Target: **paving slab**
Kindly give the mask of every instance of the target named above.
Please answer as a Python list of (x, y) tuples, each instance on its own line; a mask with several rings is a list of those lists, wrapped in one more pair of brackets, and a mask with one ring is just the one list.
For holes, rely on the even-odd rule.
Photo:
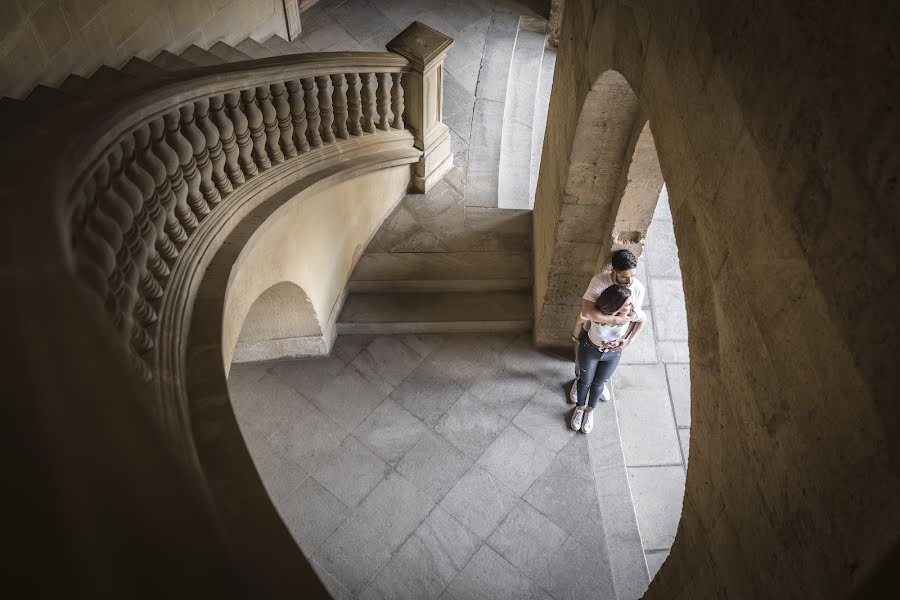
[(276, 502), (276, 508), (301, 549), (307, 557), (312, 556), (321, 545), (343, 522), (351, 514), (349, 509), (313, 478), (309, 477), (305, 479), (289, 498), (284, 501)]
[(550, 596), (515, 567), (486, 545), (480, 548), (478, 552), (454, 580), (449, 589), (450, 595), (459, 600), (477, 599), (506, 600), (550, 600)]
[(676, 424), (680, 427), (690, 427), (691, 421), (690, 380), (690, 369), (688, 364), (668, 364), (666, 369), (673, 406), (675, 414)]
[(487, 539), (518, 501), (515, 493), (483, 468), (476, 464), (459, 480), (439, 504), (470, 530), (483, 539)]
[(681, 454), (669, 397), (667, 390), (640, 390), (627, 389), (616, 391), (616, 402), (623, 450), (627, 467), (638, 466), (681, 463)]
[(378, 457), (352, 436), (348, 436), (311, 473), (312, 477), (349, 508), (354, 508), (379, 484), (390, 471), (390, 466)]
[(420, 524), (435, 506), (434, 502), (403, 476), (396, 472), (390, 472), (357, 508), (356, 515), (360, 518), (371, 523), (377, 533), (385, 542), (391, 551), (399, 547), (403, 542)]
[(426, 432), (397, 465), (397, 471), (435, 502), (440, 502), (461, 477), (473, 465), (473, 459), (469, 458), (442, 437), (432, 432)]
[(429, 429), (416, 417), (393, 400), (388, 398), (378, 407), (354, 430), (353, 435), (380, 457), (389, 464), (395, 466)]
[(480, 457), (478, 463), (519, 495), (524, 494), (549, 465), (555, 454), (514, 425), (509, 425), (494, 441)]
[(629, 477), (634, 503), (634, 510), (646, 550), (669, 550), (673, 544), (681, 514), (685, 481), (685, 473), (681, 465), (629, 469)]
[(558, 390), (552, 390), (542, 387), (516, 416), (513, 420), (513, 424), (528, 434), (555, 454), (561, 450), (575, 433), (568, 425), (568, 418), (571, 412), (571, 406), (565, 402), (563, 394)]
[(659, 340), (688, 340), (687, 321), (683, 288), (681, 280), (671, 279), (651, 278), (650, 284), (653, 296), (653, 314), (656, 319), (655, 330)]
[(378, 534), (375, 525), (356, 515), (353, 515), (342, 523), (314, 554), (313, 561), (319, 564), (343, 586), (353, 594), (360, 592), (391, 558), (391, 550), (385, 541)]

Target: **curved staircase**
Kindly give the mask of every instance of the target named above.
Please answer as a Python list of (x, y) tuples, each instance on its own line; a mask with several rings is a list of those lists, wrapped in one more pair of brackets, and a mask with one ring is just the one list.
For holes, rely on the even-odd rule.
[[(17, 320), (8, 327), (8, 342), (19, 349), (7, 364), (25, 394), (12, 408), (23, 435), (17, 438), (25, 463), (45, 466), (22, 481), (21, 494), (57, 489), (53, 498), (70, 504), (45, 508), (55, 527), (42, 540), (50, 547), (105, 557), (104, 576), (82, 582), (84, 591), (109, 582), (109, 573), (123, 574), (151, 568), (157, 580), (144, 591), (131, 590), (118, 596), (158, 597), (166, 586), (192, 595), (212, 592), (223, 597), (328, 597), (272, 506), (245, 447), (228, 401), (221, 333), (222, 294), (208, 292), (228, 284), (228, 273), (220, 271), (216, 257), (233, 254), (233, 240), (259, 227), (270, 213), (302, 190), (377, 169), (409, 165), (411, 187), (425, 191), (452, 166), (448, 130), (440, 120), (440, 67), (452, 39), (416, 22), (389, 43), (390, 51), (300, 54), (284, 39), (187, 49), (179, 55), (162, 52), (150, 62), (134, 58), (119, 70), (101, 66), (91, 77), (70, 76), (58, 89), (39, 85), (24, 101), (4, 99), (0, 103), (4, 173), (0, 186), (8, 204), (0, 256), (4, 303)], [(84, 577), (75, 556), (65, 556), (67, 568)], [(110, 490), (109, 483), (130, 478), (139, 480)], [(116, 453), (122, 439), (128, 439), (129, 451)], [(169, 516), (144, 523), (138, 515)]]

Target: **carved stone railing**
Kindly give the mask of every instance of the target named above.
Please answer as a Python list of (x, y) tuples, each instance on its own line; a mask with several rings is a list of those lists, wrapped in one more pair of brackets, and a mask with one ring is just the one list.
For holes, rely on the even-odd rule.
[[(190, 474), (183, 493), (198, 494), (219, 507), (196, 447), (186, 378), (204, 378), (204, 373), (187, 373), (186, 340), (197, 287), (211, 256), (233, 229), (284, 182), (359, 164), (359, 155), (382, 153), (385, 164), (412, 164), (411, 186), (424, 192), (452, 166), (448, 131), (441, 121), (441, 66), (452, 39), (416, 23), (390, 42), (391, 52), (306, 54), (192, 69), (159, 76), (52, 113), (33, 130), (23, 127), (15, 137), (2, 139), (6, 172), (1, 183), (5, 197), (20, 199), (9, 206), (0, 248), (0, 274), (16, 302), (60, 305), (51, 318), (28, 321), (22, 329), (23, 364), (29, 368), (50, 354), (44, 348), (67, 348), (81, 340), (85, 353), (70, 353), (56, 376), (66, 378), (65, 373), (103, 373), (79, 388), (72, 378), (72, 400), (94, 406), (98, 392), (114, 401), (146, 399), (150, 412), (133, 411), (130, 415), (156, 414), (163, 438)], [(276, 582), (291, 561), (278, 553), (287, 533), (252, 559), (257, 576), (279, 591), (269, 597), (295, 596), (298, 584), (288, 575)], [(249, 500), (257, 529), (283, 528), (271, 505)], [(225, 553), (236, 553), (234, 538), (246, 543), (254, 534), (250, 529), (232, 537), (221, 520), (215, 524), (232, 543)], [(65, 398), (53, 396), (52, 407), (64, 406)]]

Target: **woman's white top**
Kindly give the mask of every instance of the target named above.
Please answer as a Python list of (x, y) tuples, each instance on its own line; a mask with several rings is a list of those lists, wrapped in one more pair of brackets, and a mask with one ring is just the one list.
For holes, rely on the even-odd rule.
[[(589, 321), (590, 327), (588, 331), (589, 339), (596, 345), (600, 346), (605, 342), (611, 342), (621, 339), (628, 331), (630, 324), (616, 325), (603, 325)], [(642, 307), (645, 294), (645, 288), (641, 282), (634, 278), (628, 288), (631, 292), (632, 309), (629, 315), (630, 321), (642, 321), (645, 317)], [(593, 277), (583, 297), (593, 304), (605, 289), (613, 284), (611, 272), (606, 271), (598, 274)]]

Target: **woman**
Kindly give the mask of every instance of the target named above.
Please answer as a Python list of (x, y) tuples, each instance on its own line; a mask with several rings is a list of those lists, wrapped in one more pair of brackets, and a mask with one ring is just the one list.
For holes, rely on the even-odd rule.
[(581, 333), (578, 354), (578, 362), (581, 375), (577, 383), (577, 405), (571, 421), (572, 428), (588, 434), (593, 426), (593, 412), (605, 386), (619, 362), (622, 349), (632, 341), (644, 319), (633, 309), (630, 289), (620, 284), (614, 284), (604, 289), (595, 302), (596, 309), (605, 315), (628, 317), (630, 321), (620, 325), (606, 325), (592, 321), (589, 328)]

